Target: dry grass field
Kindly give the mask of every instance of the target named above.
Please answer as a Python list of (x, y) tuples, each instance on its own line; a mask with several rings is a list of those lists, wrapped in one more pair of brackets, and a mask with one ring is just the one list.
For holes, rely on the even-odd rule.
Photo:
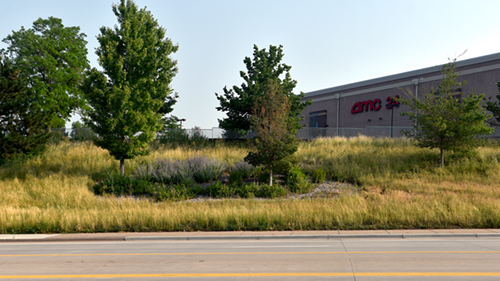
[[(341, 138), (323, 139), (302, 143), (296, 156), (300, 166), (307, 174), (320, 167), (325, 170), (329, 179), (357, 184), (359, 193), (350, 195), (341, 195), (336, 198), (296, 200), (282, 199), (267, 200), (247, 199), (232, 199), (198, 202), (152, 202), (147, 199), (94, 195), (90, 187), (108, 171), (118, 170), (118, 163), (107, 152), (89, 143), (64, 142), (50, 146), (43, 155), (23, 163), (11, 163), (0, 167), (0, 233), (52, 233), (125, 231), (270, 230), (434, 228), (500, 228), (500, 146), (492, 142), (485, 146), (478, 148), (472, 156), (447, 155), (448, 165), (441, 169), (438, 164), (438, 151), (415, 147), (410, 139), (376, 139), (360, 137), (350, 139)], [(183, 148), (170, 149), (156, 144), (149, 155), (126, 161), (126, 173), (130, 174), (139, 164), (150, 162), (158, 158), (185, 159), (196, 154), (221, 159), (228, 167), (243, 159), (247, 152), (244, 148), (230, 145), (219, 144), (198, 150)]]

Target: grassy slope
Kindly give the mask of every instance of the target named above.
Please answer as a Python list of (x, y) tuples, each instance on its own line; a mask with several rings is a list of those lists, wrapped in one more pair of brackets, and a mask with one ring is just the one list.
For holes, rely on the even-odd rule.
[[(357, 183), (362, 191), (357, 195), (334, 199), (300, 200), (231, 200), (196, 203), (152, 203), (147, 200), (95, 196), (89, 190), (95, 179), (103, 176), (107, 170), (118, 170), (118, 163), (107, 152), (87, 143), (63, 143), (51, 146), (44, 155), (20, 165), (0, 167), (0, 233), (42, 233), (65, 232), (133, 231), (254, 230), (432, 228), (463, 228), (500, 227), (500, 151), (495, 143), (478, 149), (476, 157), (456, 159), (444, 169), (437, 166), (438, 152), (414, 147), (410, 140), (373, 139), (361, 137), (352, 139), (324, 139), (302, 144), (297, 154), (301, 166), (306, 172), (321, 166), (333, 179)], [(139, 164), (160, 157), (180, 159), (190, 157), (196, 153), (221, 159), (230, 165), (242, 159), (247, 154), (243, 148), (221, 146), (200, 150), (155, 148), (149, 156), (126, 161), (126, 172), (130, 173)]]

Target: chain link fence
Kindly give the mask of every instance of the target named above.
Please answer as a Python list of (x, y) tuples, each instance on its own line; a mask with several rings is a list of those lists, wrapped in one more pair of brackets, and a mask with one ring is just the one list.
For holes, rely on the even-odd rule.
[[(386, 137), (391, 138), (399, 138), (404, 136), (404, 131), (412, 131), (412, 127), (368, 126), (364, 128), (307, 128), (299, 129), (297, 135), (298, 139), (309, 140), (322, 137), (356, 137), (361, 135), (371, 137), (382, 138)], [(167, 137), (182, 135), (191, 138), (201, 138), (209, 140), (220, 139), (246, 139), (255, 137), (255, 133), (243, 131), (229, 131), (219, 128), (206, 129), (194, 128), (192, 129), (167, 129), (162, 132), (157, 133), (157, 139), (161, 139)], [(68, 128), (51, 129), (52, 135), (51, 142), (56, 143), (64, 140), (77, 141), (86, 141), (91, 140), (97, 135), (88, 128), (80, 128), (76, 129)], [(484, 137), (493, 138), (500, 138), (500, 128), (495, 128), (494, 134)]]

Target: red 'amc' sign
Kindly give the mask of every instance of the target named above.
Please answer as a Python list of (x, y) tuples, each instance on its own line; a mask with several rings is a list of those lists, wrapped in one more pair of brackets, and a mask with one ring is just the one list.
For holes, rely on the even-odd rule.
[[(360, 113), (368, 111), (377, 111), (381, 109), (381, 105), (382, 101), (379, 99), (374, 99), (373, 101), (371, 100), (364, 101), (360, 102), (356, 102), (352, 107), (351, 109), (351, 113), (354, 114)], [(387, 100), (386, 109), (390, 109), (394, 107), (398, 107), (400, 103), (396, 100), (400, 98), (399, 94), (394, 97), (396, 98), (388, 97), (387, 96), (386, 102)]]
[(377, 111), (381, 109), (381, 100), (379, 99), (374, 99), (373, 101), (371, 100), (359, 102), (357, 102), (352, 106), (351, 111), (352, 114), (360, 113), (364, 111)]

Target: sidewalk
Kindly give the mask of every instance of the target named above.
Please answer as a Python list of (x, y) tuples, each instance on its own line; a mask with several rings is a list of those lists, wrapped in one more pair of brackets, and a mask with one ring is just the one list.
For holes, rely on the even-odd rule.
[(164, 240), (253, 240), (276, 239), (349, 239), (372, 238), (393, 238), (397, 239), (412, 238), (476, 238), (500, 238), (500, 229), (431, 229), (427, 230), (364, 230), (342, 231), (331, 230), (323, 231), (261, 231), (207, 232), (138, 232), (116, 233), (91, 233), (69, 234), (0, 234), (0, 243), (5, 242), (64, 242), (87, 241), (131, 241)]

